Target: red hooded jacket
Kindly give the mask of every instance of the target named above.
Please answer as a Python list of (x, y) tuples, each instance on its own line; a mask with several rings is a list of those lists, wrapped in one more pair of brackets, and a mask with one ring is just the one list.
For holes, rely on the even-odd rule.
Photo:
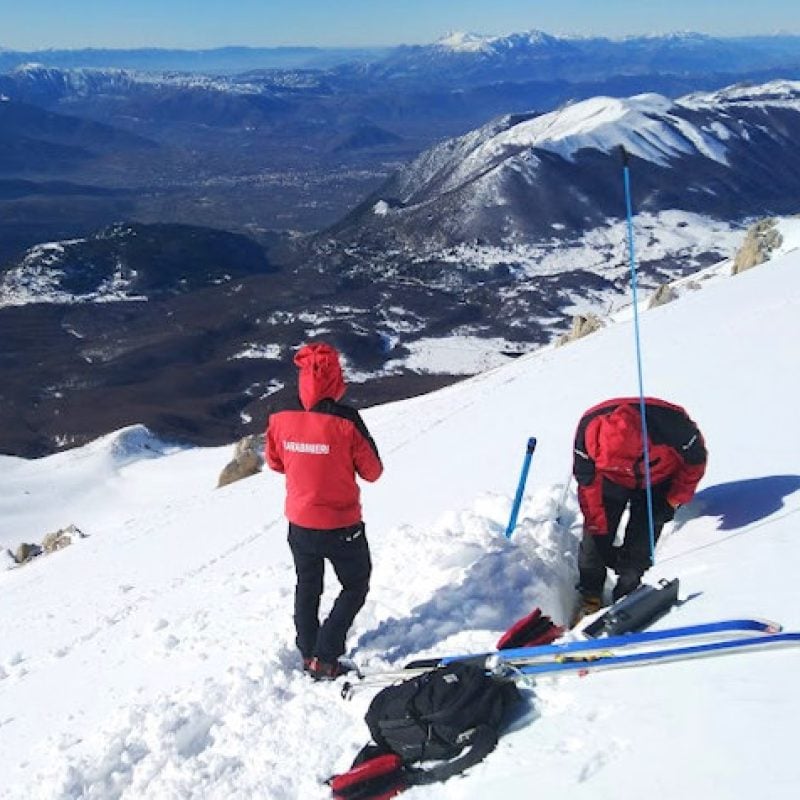
[(269, 468), (286, 475), (286, 493), (285, 513), (290, 522), (306, 528), (326, 530), (350, 526), (362, 521), (362, 513), (356, 475), (371, 482), (380, 478), (383, 468), (376, 446), (358, 412), (354, 409), (339, 402), (346, 390), (337, 351), (328, 344), (318, 343), (305, 346), (298, 351), (294, 360), (299, 369), (298, 399), (292, 407), (271, 414), (268, 421), (265, 454)]
[[(644, 453), (639, 397), (611, 399), (591, 408), (581, 418), (575, 436), (573, 473), (578, 483), (578, 499), (584, 518), (585, 530), (598, 535), (609, 533), (602, 497), (604, 480), (629, 489), (640, 489), (645, 487)], [(705, 471), (707, 454), (703, 437), (696, 425), (681, 407), (656, 398), (645, 398), (651, 486), (665, 485), (666, 499), (672, 506), (685, 504), (691, 499)]]

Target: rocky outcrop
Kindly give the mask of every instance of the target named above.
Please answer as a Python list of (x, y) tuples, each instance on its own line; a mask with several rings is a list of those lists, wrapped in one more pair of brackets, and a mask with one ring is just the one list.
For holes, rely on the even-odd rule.
[(42, 541), (41, 547), (45, 554), (51, 553), (71, 545), (76, 538), (85, 538), (85, 534), (73, 524), (66, 528), (47, 534)]
[(77, 526), (71, 524), (65, 528), (49, 533), (44, 537), (41, 544), (35, 543), (21, 543), (14, 552), (7, 551), (17, 566), (25, 564), (39, 556), (55, 552), (72, 544), (75, 539), (87, 537)]
[(559, 337), (556, 341), (556, 346), (561, 346), (586, 336), (598, 330), (603, 327), (603, 322), (599, 317), (593, 314), (587, 314), (583, 315), (577, 315), (573, 317), (571, 330)]
[(13, 553), (13, 557), (17, 565), (19, 565), (27, 563), (36, 557), (42, 554), (43, 550), (38, 544), (32, 543), (21, 543)]
[(679, 296), (671, 284), (667, 283), (659, 286), (649, 299), (647, 306), (648, 310), (668, 303), (674, 301)]
[(247, 435), (235, 444), (233, 458), (223, 469), (218, 480), (217, 489), (239, 480), (259, 473), (263, 466), (263, 459), (264, 437), (256, 435)]
[(742, 246), (735, 256), (732, 271), (734, 275), (758, 265), (768, 260), (774, 250), (782, 244), (783, 238), (778, 230), (775, 218), (764, 218), (749, 228)]

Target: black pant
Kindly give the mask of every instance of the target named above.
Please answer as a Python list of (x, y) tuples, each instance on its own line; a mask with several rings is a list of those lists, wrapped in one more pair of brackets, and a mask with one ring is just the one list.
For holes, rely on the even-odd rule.
[[(620, 576), (614, 592), (614, 600), (627, 593), (639, 585), (642, 575), (651, 565), (650, 543), (646, 493), (644, 489), (632, 490), (604, 481), (602, 498), (608, 525), (608, 532), (602, 536), (584, 532), (579, 551), (579, 588), (583, 594), (601, 596), (608, 569), (613, 569)], [(666, 500), (669, 483), (652, 486), (652, 495), (655, 542), (659, 537), (665, 523), (672, 518), (672, 510)], [(614, 542), (621, 518), (628, 504), (630, 508), (623, 544), (615, 548)]]
[[(364, 604), (369, 587), (371, 568), (370, 554), (363, 523), (334, 530), (315, 530), (289, 524), (288, 541), (293, 555), (297, 579), (294, 609), (294, 619), (297, 635), (296, 642), (303, 658), (316, 657), (325, 662), (332, 663), (345, 652), (345, 639), (356, 615)], [(323, 587), (325, 559), (330, 561), (342, 588), (326, 620), (320, 625), (318, 614)]]

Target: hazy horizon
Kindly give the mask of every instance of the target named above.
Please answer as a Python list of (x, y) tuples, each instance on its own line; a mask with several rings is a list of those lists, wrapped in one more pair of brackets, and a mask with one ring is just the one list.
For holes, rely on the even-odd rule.
[(690, 32), (728, 38), (747, 36), (800, 35), (800, 15), (790, 0), (764, 0), (756, 6), (747, 1), (674, 0), (666, 7), (652, 0), (606, 0), (602, 5), (593, 0), (562, 0), (557, 4), (519, 0), (442, 0), (435, 4), (421, 0), (406, 0), (402, 5), (384, 0), (340, 0), (335, 5), (323, 0), (238, 0), (234, 7), (220, 0), (138, 0), (76, 0), (55, 9), (51, 0), (30, 0), (4, 9), (0, 49), (22, 51), (98, 49), (157, 49), (202, 50), (229, 47), (271, 48), (282, 47), (373, 48), (432, 43), (454, 31), (493, 36), (535, 30), (561, 36), (593, 36), (615, 38)]

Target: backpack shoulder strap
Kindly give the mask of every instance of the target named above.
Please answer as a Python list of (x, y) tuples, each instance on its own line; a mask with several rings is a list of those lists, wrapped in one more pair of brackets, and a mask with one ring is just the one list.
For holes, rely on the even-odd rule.
[(488, 725), (481, 725), (477, 727), (471, 743), (467, 750), (456, 758), (445, 763), (428, 769), (416, 768), (406, 766), (405, 771), (406, 779), (409, 785), (423, 785), (447, 780), (480, 762), (497, 747), (498, 739), (496, 731)]

